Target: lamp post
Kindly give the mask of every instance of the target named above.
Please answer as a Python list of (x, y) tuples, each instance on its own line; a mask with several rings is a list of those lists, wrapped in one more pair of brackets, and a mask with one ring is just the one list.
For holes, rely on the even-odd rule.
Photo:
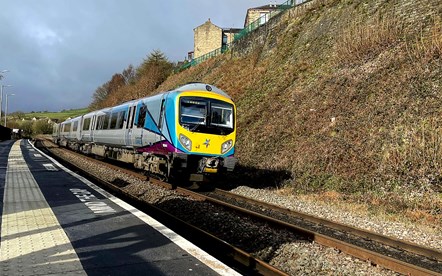
[(2, 102), (3, 98), (3, 88), (6, 87), (12, 87), (12, 85), (0, 85), (0, 123), (1, 121), (1, 116), (3, 115), (1, 115), (3, 100)]
[(5, 95), (6, 97), (5, 112), (5, 121), (4, 126), (7, 127), (7, 119), (8, 103), (8, 96), (13, 96), (16, 94), (7, 94)]

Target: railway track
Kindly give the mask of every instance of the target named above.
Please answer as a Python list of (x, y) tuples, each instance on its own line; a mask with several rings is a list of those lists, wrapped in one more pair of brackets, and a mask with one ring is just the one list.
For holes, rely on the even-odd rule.
[[(71, 163), (67, 160), (60, 158), (52, 153), (50, 149), (59, 147), (48, 141), (37, 141), (36, 146), (41, 149), (45, 149), (45, 152), (70, 169), (79, 173), (114, 195), (124, 200), (138, 209), (148, 214), (206, 251), (245, 275), (288, 275), (277, 268), (232, 245), (201, 229), (184, 221), (170, 213), (145, 202), (141, 200), (135, 195), (126, 192), (119, 186), (124, 186), (123, 183), (111, 183)], [(81, 155), (82, 157), (102, 164), (113, 169), (123, 170), (127, 173), (142, 180), (146, 180), (146, 176), (140, 174), (130, 170), (123, 169), (114, 165)], [(151, 180), (156, 184), (167, 188), (169, 184), (156, 180)]]
[[(208, 202), (257, 220), (263, 221), (278, 228), (286, 229), (302, 236), (306, 239), (327, 246), (333, 247), (343, 252), (361, 259), (368, 260), (373, 263), (403, 274), (416, 275), (442, 275), (442, 253), (432, 249), (419, 246), (366, 231), (319, 218), (281, 208), (273, 205), (260, 202), (218, 189), (210, 192), (197, 192), (178, 187), (176, 191), (201, 201)], [(245, 262), (244, 266), (253, 267), (261, 274), (283, 273), (273, 271), (258, 260), (253, 258), (250, 254), (239, 256), (240, 249), (230, 249), (226, 250), (238, 259)], [(172, 185), (157, 180), (149, 179), (152, 183), (169, 189), (173, 189)], [(146, 177), (129, 170), (128, 173), (142, 179)], [(136, 197), (130, 200), (137, 201)], [(113, 185), (115, 190), (118, 185)], [(105, 163), (108, 166), (113, 166)], [(130, 197), (134, 196), (124, 195)]]
[(214, 191), (206, 194), (208, 200), (217, 204), (228, 204), (237, 207), (230, 207), (250, 215), (255, 216), (267, 221), (306, 235), (307, 238), (325, 246), (331, 246), (355, 257), (367, 260), (400, 273), (411, 275), (442, 275), (442, 252), (403, 241), (394, 238), (383, 236), (373, 232), (363, 230), (327, 220), (298, 212), (293, 211), (270, 204), (258, 201), (222, 190), (216, 189)]

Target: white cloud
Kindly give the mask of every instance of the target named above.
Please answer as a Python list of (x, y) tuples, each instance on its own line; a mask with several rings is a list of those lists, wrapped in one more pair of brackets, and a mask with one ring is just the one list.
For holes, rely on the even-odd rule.
[(60, 44), (63, 42), (63, 38), (59, 35), (53, 30), (46, 26), (39, 25), (32, 25), (28, 30), (28, 35), (33, 39), (35, 39), (35, 42), (41, 46), (53, 46), (56, 44)]

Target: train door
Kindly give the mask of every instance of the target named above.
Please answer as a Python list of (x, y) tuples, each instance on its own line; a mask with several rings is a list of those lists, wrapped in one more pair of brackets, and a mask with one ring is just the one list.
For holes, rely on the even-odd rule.
[(164, 125), (165, 115), (165, 104), (166, 102), (165, 97), (166, 99), (165, 95), (161, 100), (160, 111), (159, 110), (158, 123), (158, 128), (159, 132), (157, 135), (157, 141), (160, 141), (164, 139), (163, 137), (162, 130)]
[(91, 117), (91, 121), (89, 129), (89, 136), (90, 134), (89, 141), (91, 142), (93, 141), (95, 126), (96, 116), (95, 114)]
[(134, 133), (134, 127), (137, 127), (134, 125), (135, 113), (136, 109), (136, 105), (134, 102), (133, 106), (130, 106), (128, 116), (125, 127), (125, 145), (128, 146), (135, 146), (133, 137)]
[(147, 105), (142, 100), (137, 103), (137, 107), (135, 113), (135, 117), (134, 121), (133, 132), (132, 141), (134, 146), (138, 147), (145, 146), (144, 142), (145, 142), (143, 138), (144, 131), (144, 127), (147, 114)]
[(82, 141), (83, 125), (83, 118), (85, 117), (81, 116), (79, 119), (78, 124), (77, 132), (76, 136), (77, 134), (77, 139), (78, 141)]
[(97, 117), (95, 113), (92, 117), (91, 121), (90, 132), (90, 141), (93, 142), (94, 142), (94, 132), (96, 128), (96, 120), (97, 122), (96, 117)]

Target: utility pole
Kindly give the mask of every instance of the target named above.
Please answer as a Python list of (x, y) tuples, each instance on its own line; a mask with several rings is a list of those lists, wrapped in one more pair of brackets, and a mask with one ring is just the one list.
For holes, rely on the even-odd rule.
[[(0, 85), (0, 122), (1, 124), (1, 119), (2, 113), (1, 115), (2, 108), (3, 92), (3, 88), (6, 87), (12, 87), (12, 85)], [(6, 114), (5, 115), (6, 117)]]
[(8, 96), (13, 96), (16, 94), (6, 94), (6, 99), (5, 112), (5, 116), (4, 125), (6, 128), (7, 124), (7, 119), (8, 103)]
[[(1, 119), (2, 113), (1, 115), (2, 109), (2, 105), (3, 91), (3, 87), (8, 87), (12, 85), (4, 85), (0, 84), (0, 122), (1, 124)], [(4, 77), (3, 74), (4, 73), (9, 72), (9, 70), (1, 70), (0, 73), (0, 80)]]

